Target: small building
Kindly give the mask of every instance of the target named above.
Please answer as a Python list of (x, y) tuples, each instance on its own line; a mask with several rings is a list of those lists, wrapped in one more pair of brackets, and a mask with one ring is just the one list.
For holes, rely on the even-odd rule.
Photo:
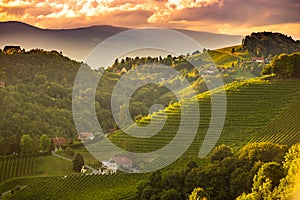
[(260, 62), (260, 63), (264, 62), (264, 58), (262, 57), (252, 57), (251, 60), (253, 62)]
[(5, 87), (5, 82), (0, 82), (0, 87)]
[(102, 161), (102, 166), (99, 170), (102, 175), (106, 175), (113, 174), (117, 173), (117, 165), (114, 161), (110, 160), (111, 161)]
[(54, 145), (56, 150), (60, 148), (62, 148), (60, 147), (66, 143), (66, 138), (62, 137), (54, 137), (56, 138), (52, 138), (53, 142)]
[(22, 51), (20, 46), (5, 46), (3, 50), (4, 52), (8, 53), (17, 52), (21, 52)]
[(81, 132), (78, 137), (78, 140), (82, 141), (93, 140), (95, 138), (93, 134), (94, 133), (86, 132)]
[(131, 168), (132, 166), (133, 161), (131, 161), (128, 157), (124, 156), (115, 156), (110, 160), (117, 164), (117, 167), (122, 166), (122, 167)]

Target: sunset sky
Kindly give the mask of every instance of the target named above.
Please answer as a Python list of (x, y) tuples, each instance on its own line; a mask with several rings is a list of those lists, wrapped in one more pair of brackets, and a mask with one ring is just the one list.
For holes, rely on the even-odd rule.
[(101, 25), (105, 24), (110, 25), (128, 27), (157, 27), (178, 28), (219, 33), (244, 35), (252, 32), (265, 31), (281, 32), (290, 35), (295, 39), (300, 39), (300, 0), (154, 0), (152, 1), (144, 0), (80, 0), (76, 1), (72, 0), (0, 0), (0, 21), (21, 21), (42, 28), (57, 28), (55, 29), (80, 27), (94, 25)]

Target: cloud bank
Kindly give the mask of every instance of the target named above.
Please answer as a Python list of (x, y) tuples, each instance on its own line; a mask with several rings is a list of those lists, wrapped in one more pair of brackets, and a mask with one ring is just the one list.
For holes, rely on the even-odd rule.
[(155, 26), (175, 28), (182, 28), (220, 33), (237, 34), (242, 34), (249, 33), (253, 30), (280, 31), (300, 39), (300, 20), (299, 16), (300, 4), (299, 0), (253, 0), (249, 1), (241, 0), (156, 0), (152, 1), (146, 0), (45, 0), (18, 0), (14, 1), (10, 0), (2, 0), (0, 3), (0, 21), (20, 21), (44, 28), (70, 28), (93, 25), (105, 24), (128, 27), (146, 27)]

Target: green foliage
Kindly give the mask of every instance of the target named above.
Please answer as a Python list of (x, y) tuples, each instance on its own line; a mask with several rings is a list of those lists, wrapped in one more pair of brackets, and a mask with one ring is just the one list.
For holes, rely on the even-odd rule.
[(239, 159), (244, 159), (254, 163), (258, 161), (265, 162), (269, 162), (274, 161), (279, 162), (283, 161), (284, 155), (287, 151), (287, 147), (288, 146), (284, 145), (275, 144), (267, 142), (263, 142), (261, 143), (252, 143), (248, 144), (240, 150), (239, 155)]
[(258, 172), (255, 176), (251, 193), (247, 194), (244, 193), (237, 198), (239, 200), (249, 200), (251, 199), (262, 200), (279, 199), (277, 200), (295, 199), (299, 199), (299, 186), (300, 174), (299, 143), (292, 146), (286, 154), (285, 156), (285, 160), (283, 163), (283, 167), (280, 163), (272, 162), (266, 163), (261, 166)]
[(277, 75), (277, 76), (281, 78), (294, 77), (299, 78), (300, 76), (300, 53), (295, 53), (291, 54), (281, 54), (277, 56), (276, 56), (272, 59), (270, 64), (265, 67), (262, 72), (262, 74), (269, 74), (273, 73)]
[(214, 149), (211, 156), (211, 162), (217, 161), (221, 161), (225, 159), (226, 157), (230, 157), (233, 156), (233, 151), (231, 147), (230, 149), (230, 147), (223, 144), (219, 146)]
[(270, 56), (274, 56), (283, 53), (291, 53), (295, 52), (300, 51), (300, 42), (298, 41), (294, 41), (292, 38), (285, 35), (279, 33), (265, 32), (260, 32), (256, 33), (252, 33), (250, 36), (246, 36), (243, 40), (243, 44), (242, 44), (244, 49), (250, 51), (259, 56), (264, 56), (262, 57), (267, 58)]
[[(272, 190), (279, 185), (280, 181), (285, 175), (282, 166), (278, 163), (274, 162), (270, 162), (263, 165), (262, 165), (257, 174), (254, 178), (254, 181), (252, 190), (258, 192), (260, 197), (261, 195), (263, 199), (269, 195), (271, 195), (267, 193), (274, 191)], [(263, 188), (260, 187), (263, 186)]]
[(287, 175), (280, 182), (279, 186), (275, 189), (274, 194), (273, 196), (280, 200), (289, 199), (299, 199), (300, 195), (300, 152), (300, 143), (293, 145), (286, 154), (284, 164), (283, 162), (283, 167)]
[(50, 146), (50, 138), (45, 134), (43, 134), (39, 139), (40, 145), (40, 149), (43, 151), (48, 151)]
[[(180, 193), (182, 197), (188, 198), (194, 189), (199, 187), (205, 189), (205, 197), (218, 200), (234, 199), (240, 195), (241, 195), (240, 199), (252, 199), (265, 198), (261, 196), (270, 196), (280, 184), (280, 180), (286, 176), (282, 166), (274, 161), (283, 161), (286, 150), (286, 146), (282, 145), (267, 143), (258, 143), (256, 144), (250, 144), (234, 153), (230, 147), (223, 145), (216, 147), (213, 154), (217, 152), (219, 153), (225, 150), (230, 156), (221, 156), (217, 163), (214, 159), (211, 162), (200, 167), (190, 167), (159, 172), (153, 172), (148, 179), (139, 185), (137, 194), (138, 199), (159, 199), (161, 196), (163, 191), (167, 191), (173, 189)], [(244, 192), (252, 194), (245, 195), (247, 194), (242, 195)]]
[(83, 165), (84, 167), (84, 161), (83, 157), (80, 153), (76, 153), (74, 156), (72, 161), (73, 165), (73, 171), (76, 172), (80, 172), (82, 167)]
[(208, 195), (203, 188), (197, 187), (199, 188), (195, 188), (193, 191), (189, 196), (189, 200), (209, 200), (209, 196)]
[(25, 156), (30, 156), (36, 153), (35, 150), (35, 145), (37, 144), (34, 144), (34, 140), (29, 136), (31, 135), (24, 135), (21, 137), (20, 144), (21, 150), (21, 154)]
[(159, 199), (164, 200), (181, 200), (182, 198), (182, 197), (178, 191), (176, 191), (173, 187), (172, 189), (166, 190), (164, 190), (161, 194), (161, 198)]
[(71, 109), (71, 98), (72, 88), (75, 76), (80, 64), (56, 53), (39, 50), (31, 50), (33, 51), (10, 54), (0, 53), (0, 72), (4, 72), (5, 76), (2, 81), (6, 81), (6, 87), (0, 90), (0, 107), (2, 111), (0, 118), (0, 136), (5, 137), (16, 136), (16, 142), (19, 142), (22, 135), (29, 133), (33, 136), (39, 136), (45, 134), (51, 137), (60, 136), (70, 137), (70, 133), (74, 133), (75, 129), (73, 125)]

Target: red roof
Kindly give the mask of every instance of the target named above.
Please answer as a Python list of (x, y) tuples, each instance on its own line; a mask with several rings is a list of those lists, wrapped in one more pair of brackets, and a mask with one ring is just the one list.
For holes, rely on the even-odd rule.
[(124, 165), (128, 164), (131, 164), (132, 162), (128, 157), (122, 156), (116, 156), (111, 159), (111, 160), (115, 162), (115, 163), (119, 165), (126, 164)]
[(265, 59), (262, 57), (252, 57), (252, 61), (259, 60), (263, 61)]
[(55, 137), (57, 138), (52, 138), (53, 142), (55, 146), (65, 144), (66, 142), (66, 138), (60, 137), (61, 138)]
[(94, 137), (93, 133), (87, 132), (81, 132), (78, 137), (78, 139), (88, 139), (92, 137)]

